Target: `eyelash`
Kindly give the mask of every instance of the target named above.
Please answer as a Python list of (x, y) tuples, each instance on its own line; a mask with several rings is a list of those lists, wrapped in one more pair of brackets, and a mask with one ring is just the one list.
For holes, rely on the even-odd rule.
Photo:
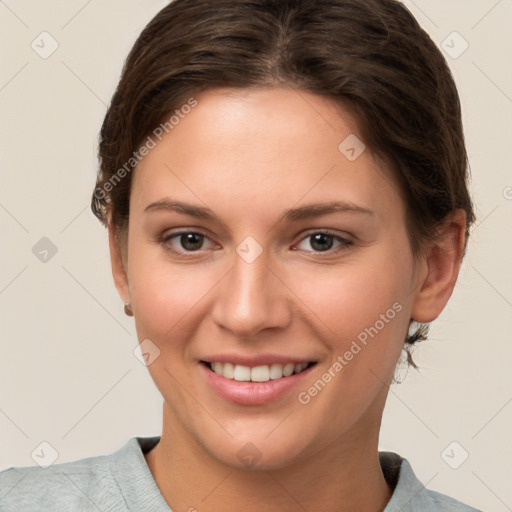
[[(310, 232), (301, 238), (300, 242), (319, 234), (334, 238), (341, 242), (341, 245), (336, 249), (330, 249), (326, 251), (304, 251), (309, 253), (310, 252), (322, 256), (323, 254), (328, 255), (333, 255), (348, 250), (349, 246), (353, 245), (353, 242), (336, 234), (329, 230), (319, 230)], [(180, 236), (188, 234), (200, 235), (212, 243), (214, 243), (207, 235), (199, 231), (182, 231), (162, 236), (160, 241), (164, 247), (164, 249), (172, 253), (187, 257), (192, 257), (200, 252), (200, 250), (194, 251), (181, 251), (171, 248), (169, 244), (169, 241)]]

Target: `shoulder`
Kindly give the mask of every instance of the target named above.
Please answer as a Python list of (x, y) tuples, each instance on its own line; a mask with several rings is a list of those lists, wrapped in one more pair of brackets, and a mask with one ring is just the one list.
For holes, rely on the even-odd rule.
[(70, 510), (107, 510), (115, 512), (126, 511), (123, 496), (116, 479), (115, 473), (112, 469), (113, 464), (118, 463), (136, 448), (137, 438), (131, 438), (123, 447), (111, 454), (91, 457), (69, 462), (54, 464), (45, 468), (37, 466), (17, 467), (12, 467), (0, 472), (0, 512), (47, 511), (51, 510), (56, 512)]
[(388, 452), (381, 452), (380, 457), (381, 465), (386, 478), (394, 487), (393, 495), (384, 512), (413, 512), (420, 510), (426, 512), (483, 512), (451, 497), (438, 492), (427, 489), (419, 480), (414, 473), (410, 464), (405, 458), (402, 458), (396, 454)]
[(428, 503), (432, 510), (451, 512), (483, 512), (455, 499), (441, 493), (429, 490), (425, 488), (422, 494), (419, 498), (422, 502)]

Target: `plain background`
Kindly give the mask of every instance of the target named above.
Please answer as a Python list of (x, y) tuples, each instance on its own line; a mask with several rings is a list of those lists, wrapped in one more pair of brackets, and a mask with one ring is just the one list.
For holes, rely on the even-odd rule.
[[(132, 353), (137, 344), (133, 320), (125, 316), (111, 276), (106, 232), (90, 211), (89, 203), (95, 180), (97, 135), (127, 52), (146, 23), (167, 3), (162, 1), (91, 0), (55, 1), (0, 1), (0, 31), (2, 63), (0, 71), (1, 160), (0, 217), (0, 468), (35, 464), (30, 454), (45, 440), (59, 453), (58, 463), (111, 452), (122, 446), (130, 436), (160, 435), (162, 400), (144, 365)], [(498, 512), (512, 510), (512, 450), (510, 439), (512, 420), (512, 391), (510, 365), (512, 358), (512, 240), (510, 233), (512, 214), (512, 72), (510, 61), (512, 42), (512, 0), (419, 0), (405, 2), (444, 53), (456, 79), (461, 98), (472, 177), (471, 189), (478, 215), (455, 292), (441, 317), (432, 324), (430, 340), (417, 349), (414, 356), (422, 371), (402, 372), (403, 382), (391, 388), (382, 426), (381, 449), (395, 451), (408, 458), (421, 482), (481, 509)], [(45, 236), (58, 251), (42, 262), (33, 248)], [(45, 60), (31, 46), (32, 42), (51, 50), (52, 40), (40, 32), (48, 32), (59, 47)]]

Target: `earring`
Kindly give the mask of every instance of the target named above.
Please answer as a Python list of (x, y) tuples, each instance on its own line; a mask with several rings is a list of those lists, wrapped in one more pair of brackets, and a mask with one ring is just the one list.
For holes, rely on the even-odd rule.
[(132, 307), (130, 303), (126, 303), (125, 305), (124, 303), (124, 313), (128, 316), (133, 316), (133, 312)]

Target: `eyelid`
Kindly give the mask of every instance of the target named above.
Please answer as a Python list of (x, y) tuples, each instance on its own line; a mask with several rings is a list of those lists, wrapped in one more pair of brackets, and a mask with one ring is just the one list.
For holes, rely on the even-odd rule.
[(324, 234), (338, 238), (344, 240), (348, 242), (353, 242), (353, 237), (347, 233), (341, 233), (337, 231), (327, 228), (317, 228), (315, 229), (311, 229), (301, 234), (300, 241), (314, 234)]

